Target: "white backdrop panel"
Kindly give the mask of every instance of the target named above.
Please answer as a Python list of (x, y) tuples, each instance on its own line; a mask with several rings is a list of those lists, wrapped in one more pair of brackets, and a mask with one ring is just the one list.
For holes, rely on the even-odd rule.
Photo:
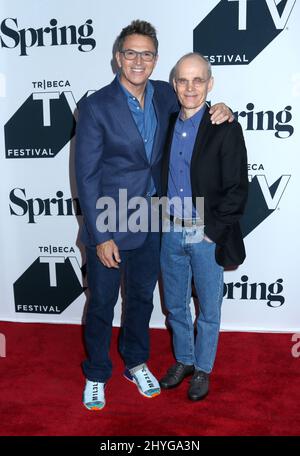
[[(81, 287), (85, 285), (80, 270), (84, 264), (84, 251), (77, 240), (81, 217), (76, 214), (76, 202), (69, 201), (77, 196), (74, 178), (74, 139), (66, 138), (72, 127), (72, 111), (82, 96), (109, 83), (114, 77), (111, 66), (113, 42), (122, 28), (136, 18), (147, 20), (156, 26), (159, 39), (159, 61), (153, 75), (154, 79), (168, 80), (172, 68), (179, 57), (193, 50), (193, 29), (217, 6), (224, 3), (224, 8), (233, 8), (237, 28), (239, 2), (187, 0), (184, 4), (179, 0), (143, 2), (139, 0), (106, 2), (94, 0), (54, 0), (41, 2), (37, 0), (17, 1), (0, 0), (0, 122), (1, 126), (0, 141), (0, 197), (1, 213), (0, 240), (1, 256), (0, 260), (1, 320), (64, 323), (81, 323), (87, 298)], [(299, 206), (297, 198), (300, 193), (299, 145), (300, 104), (299, 1), (275, 1), (274, 6), (291, 9), (281, 32), (247, 65), (213, 65), (215, 86), (211, 96), (211, 103), (223, 101), (238, 113), (244, 132), (249, 156), (249, 180), (255, 183), (254, 199), (266, 215), (264, 220), (254, 223), (245, 239), (247, 258), (244, 264), (235, 271), (225, 272), (226, 293), (223, 304), (222, 330), (300, 331), (300, 313), (298, 301), (298, 286), (299, 276), (295, 253), (299, 251)], [(51, 33), (36, 31), (56, 25), (59, 43), (63, 27), (72, 25), (74, 44), (50, 45)], [(17, 156), (21, 147), (57, 151), (56, 157), (34, 158), (6, 158), (6, 149)], [(95, 47), (84, 44), (85, 53), (79, 50), (80, 27), (90, 20)], [(151, 322), (152, 327), (165, 327), (165, 317), (161, 309), (159, 287), (155, 292), (155, 307)], [(52, 94), (50, 103), (29, 98), (35, 93), (39, 97)], [(119, 325), (121, 306), (120, 298), (116, 308), (114, 324)], [(214, 23), (212, 33), (221, 34), (222, 23)], [(31, 43), (35, 36), (37, 42), (30, 47), (21, 49), (21, 42)], [(38, 33), (43, 33), (44, 43), (38, 47)], [(246, 27), (255, 27), (248, 15)], [(271, 0), (260, 0), (267, 7)], [(257, 40), (261, 31), (257, 24)], [(294, 128), (288, 133), (286, 125)]]

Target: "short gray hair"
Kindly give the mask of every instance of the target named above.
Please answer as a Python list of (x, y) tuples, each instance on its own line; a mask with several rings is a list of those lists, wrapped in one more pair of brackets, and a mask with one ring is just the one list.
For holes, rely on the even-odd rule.
[(174, 74), (175, 80), (177, 75), (179, 65), (186, 59), (192, 57), (197, 57), (199, 58), (207, 64), (207, 68), (209, 79), (212, 75), (212, 71), (211, 64), (207, 58), (203, 55), (201, 53), (195, 52), (191, 52), (184, 55), (179, 59), (175, 65), (174, 70)]

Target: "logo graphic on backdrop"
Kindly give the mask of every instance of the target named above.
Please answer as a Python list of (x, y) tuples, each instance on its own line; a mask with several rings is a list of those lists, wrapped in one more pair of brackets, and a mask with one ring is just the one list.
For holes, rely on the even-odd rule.
[(50, 245), (38, 247), (41, 254), (16, 281), (13, 286), (15, 302), (15, 311), (23, 313), (54, 314), (60, 314), (76, 300), (83, 292), (86, 288), (81, 285), (82, 279), (82, 274), (85, 274), (84, 267), (80, 269), (80, 266), (75, 255), (75, 249), (72, 247)]
[[(32, 82), (34, 89), (42, 89), (43, 91), (33, 92), (6, 123), (4, 128), (5, 138), (5, 154), (7, 159), (42, 158), (54, 158), (73, 137), (75, 133), (75, 128), (76, 124), (74, 114), (78, 108), (72, 92), (68, 90), (57, 91), (57, 88), (70, 87), (70, 82), (61, 80), (56, 81), (43, 80)], [(95, 91), (93, 90), (87, 92), (86, 96)], [(44, 91), (49, 88), (51, 91)]]
[(281, 139), (286, 139), (293, 135), (294, 131), (294, 127), (290, 123), (292, 119), (292, 106), (288, 105), (278, 112), (274, 112), (273, 110), (258, 110), (253, 103), (249, 102), (243, 110), (234, 112), (234, 116), (241, 124), (243, 129), (247, 131), (274, 131), (274, 137)]
[[(241, 226), (244, 238), (250, 233), (278, 208), (278, 206), (289, 182), (291, 175), (282, 175), (274, 182), (270, 185), (265, 174), (259, 174), (265, 170), (263, 164), (252, 164), (248, 164), (248, 171), (260, 172), (254, 176), (248, 173), (249, 185), (248, 199), (245, 213), (241, 221)], [(9, 198), (10, 202), (9, 209), (11, 216), (24, 217), (27, 223), (31, 224), (39, 222), (40, 217), (48, 216), (81, 216), (82, 214), (78, 198), (66, 197), (60, 189), (54, 196), (45, 198), (28, 196), (25, 188), (14, 188), (10, 191)]]
[[(281, 175), (273, 184), (269, 185), (266, 175), (262, 174), (258, 174), (253, 177), (251, 174), (248, 174), (249, 182), (248, 198), (246, 208), (240, 223), (243, 235), (244, 238), (257, 227), (269, 216), (276, 210), (289, 182), (291, 175)], [(248, 171), (257, 170), (261, 171), (265, 169), (262, 164), (248, 164)]]
[(296, 1), (297, 0), (221, 0), (216, 6), (198, 25), (193, 32), (193, 43), (194, 51), (200, 52), (208, 58), (213, 65), (244, 65), (248, 64), (268, 46), (284, 29), (287, 23)]
[[(9, 159), (40, 158), (54, 158), (73, 137), (75, 133), (76, 122), (74, 117), (77, 107), (72, 91), (66, 90), (59, 92), (56, 88), (70, 88), (70, 82), (61, 80), (51, 81), (50, 80), (32, 81), (34, 89), (41, 89), (41, 91), (33, 92), (6, 123), (4, 128), (5, 136), (5, 156)], [(250, 131), (274, 131), (275, 138), (286, 139), (294, 134), (294, 128), (290, 123), (292, 119), (292, 106), (287, 105), (280, 111), (268, 110), (258, 110), (253, 103), (249, 102), (243, 110), (234, 112), (235, 117), (239, 120), (245, 130)], [(91, 94), (95, 90), (89, 90), (85, 96)], [(44, 91), (48, 89), (52, 91)]]
[(54, 197), (42, 198), (38, 197), (32, 198), (27, 198), (27, 196), (25, 188), (15, 188), (10, 191), (9, 197), (10, 201), (9, 209), (12, 216), (25, 217), (25, 218), (29, 224), (36, 223), (38, 218), (41, 216), (78, 216), (82, 215), (78, 198), (64, 198), (64, 194), (61, 190), (57, 191)]
[(76, 104), (72, 92), (68, 91), (59, 92), (57, 91), (49, 92), (36, 92), (32, 93), (9, 120), (4, 127), (5, 134), (6, 158), (54, 158), (60, 151), (71, 139), (75, 133), (75, 121), (73, 113), (76, 109)]
[(36, 47), (56, 46), (77, 45), (77, 49), (81, 52), (88, 52), (92, 50), (96, 47), (96, 42), (92, 35), (93, 34), (92, 19), (88, 19), (81, 26), (71, 25), (67, 26), (59, 24), (57, 19), (53, 18), (49, 21), (49, 26), (35, 28), (31, 27), (25, 28), (20, 28), (18, 22), (18, 18), (5, 18), (0, 25), (0, 44), (3, 49), (13, 49), (17, 48), (20, 56), (29, 56), (28, 52), (29, 48)]
[[(39, 247), (40, 254), (24, 273), (14, 282), (15, 312), (54, 314), (60, 314), (78, 298), (85, 288), (81, 284), (83, 269), (79, 265), (75, 256), (74, 248), (52, 246), (46, 247)], [(244, 238), (250, 233), (277, 209), (291, 176), (287, 175), (280, 176), (273, 184), (269, 185), (266, 175), (259, 173), (264, 172), (263, 164), (252, 163), (248, 165), (249, 172), (259, 172), (255, 176), (249, 175), (249, 196), (245, 214), (241, 222), (242, 231)], [(54, 197), (41, 198), (29, 196), (24, 188), (13, 188), (10, 193), (10, 203), (9, 208), (11, 216), (23, 217), (28, 224), (37, 223), (43, 216), (68, 216), (81, 215), (79, 203), (77, 198), (66, 198), (61, 190), (57, 191)], [(249, 283), (248, 276), (243, 275), (238, 283), (225, 284), (224, 295), (227, 299), (256, 300), (266, 301), (269, 307), (280, 307), (284, 304), (283, 289), (283, 279), (279, 278), (273, 283)]]
[(283, 279), (279, 278), (272, 283), (269, 284), (264, 282), (252, 282), (247, 275), (243, 275), (239, 282), (230, 282), (224, 284), (224, 290), (223, 295), (225, 299), (232, 300), (247, 300), (266, 301), (267, 306), (273, 308), (277, 308), (282, 306), (285, 302), (285, 298), (282, 294), (283, 290)]

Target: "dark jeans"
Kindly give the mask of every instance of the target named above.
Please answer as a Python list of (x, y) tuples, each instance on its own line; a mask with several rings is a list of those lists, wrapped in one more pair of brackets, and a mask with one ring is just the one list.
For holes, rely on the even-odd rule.
[(87, 247), (87, 263), (88, 281), (90, 292), (90, 299), (87, 310), (85, 332), (85, 340), (88, 357), (83, 363), (83, 370), (86, 378), (92, 381), (105, 382), (110, 378), (112, 371), (112, 365), (109, 355), (114, 308), (117, 301), (122, 273), (124, 274), (125, 308), (119, 348), (127, 368), (131, 368), (147, 361), (149, 354), (149, 323), (153, 307), (153, 292), (158, 278), (159, 266), (160, 233), (149, 233), (143, 245), (136, 249), (120, 251), (121, 261), (120, 269), (108, 268), (101, 263), (97, 256), (95, 247)]

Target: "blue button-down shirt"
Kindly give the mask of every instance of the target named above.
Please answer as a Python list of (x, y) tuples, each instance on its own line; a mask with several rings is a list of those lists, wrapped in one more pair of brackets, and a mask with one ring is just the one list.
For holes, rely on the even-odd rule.
[[(175, 124), (172, 141), (169, 166), (168, 189), (168, 197), (171, 198), (175, 197), (180, 198), (180, 205), (169, 205), (169, 213), (174, 216), (181, 218), (196, 218), (197, 216), (196, 210), (192, 203), (192, 194), (190, 174), (190, 167), (192, 155), (197, 134), (206, 106), (205, 104), (198, 112), (184, 121), (180, 112)], [(184, 207), (184, 197), (189, 197), (190, 207), (186, 205)]]
[[(147, 157), (150, 164), (154, 142), (155, 134), (157, 126), (157, 120), (155, 111), (153, 103), (153, 98), (154, 90), (153, 85), (148, 80), (145, 91), (144, 108), (143, 110), (137, 98), (128, 91), (122, 84), (118, 78), (120, 84), (127, 98), (127, 102), (132, 115), (135, 122), (143, 140)], [(147, 195), (154, 195), (156, 192), (155, 186), (152, 177), (148, 188)]]

